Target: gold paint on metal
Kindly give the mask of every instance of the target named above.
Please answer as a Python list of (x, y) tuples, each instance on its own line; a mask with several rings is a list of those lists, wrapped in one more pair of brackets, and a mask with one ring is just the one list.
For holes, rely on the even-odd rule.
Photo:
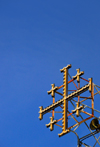
[(42, 115), (43, 106), (38, 107), (40, 108), (39, 114), (40, 112), (39, 119), (42, 120), (43, 118), (43, 113)]
[(84, 71), (81, 71), (80, 73), (80, 67), (79, 69), (75, 69), (77, 70), (77, 74), (74, 76), (73, 77), (74, 81), (76, 78), (77, 82), (80, 82), (80, 76), (84, 74)]
[(58, 120), (54, 120), (54, 117), (50, 117), (50, 123), (48, 124), (46, 124), (47, 129), (49, 126), (50, 128), (50, 130), (53, 131), (54, 129), (54, 125), (57, 121)]
[(91, 93), (92, 89), (92, 78), (89, 78), (89, 90)]
[(58, 88), (57, 85), (55, 88), (55, 84), (51, 84), (52, 87), (50, 91), (47, 91), (48, 94), (51, 94), (52, 97), (56, 96), (55, 95), (55, 90), (59, 89)]

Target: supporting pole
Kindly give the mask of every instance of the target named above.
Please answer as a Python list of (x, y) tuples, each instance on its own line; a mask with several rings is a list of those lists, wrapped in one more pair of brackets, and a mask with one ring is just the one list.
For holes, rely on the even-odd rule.
[(73, 132), (77, 137), (77, 147), (81, 147), (80, 144), (81, 146), (80, 141), (78, 134), (74, 131), (70, 130), (70, 132)]

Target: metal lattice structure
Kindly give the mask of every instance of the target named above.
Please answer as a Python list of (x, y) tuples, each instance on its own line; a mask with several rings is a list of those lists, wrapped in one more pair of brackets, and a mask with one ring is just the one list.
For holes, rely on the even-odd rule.
[[(94, 119), (100, 120), (99, 115), (100, 111), (95, 109), (94, 108), (94, 97), (98, 94), (100, 94), (99, 88), (100, 88), (99, 86), (94, 84), (92, 78), (89, 78), (89, 80), (87, 80), (81, 76), (85, 73), (82, 71), (79, 70), (81, 69), (77, 69), (77, 72), (75, 76), (71, 77), (69, 73), (69, 69), (71, 68), (71, 64), (67, 65), (67, 66), (60, 70), (63, 74), (63, 85), (59, 86), (55, 86), (55, 84), (51, 84), (52, 87), (50, 91), (46, 91), (49, 93), (47, 94), (51, 94), (53, 101), (53, 103), (44, 109), (43, 106), (38, 107), (40, 108), (39, 115), (39, 119), (41, 120), (43, 119), (43, 115), (47, 113), (52, 113), (52, 116), (50, 117), (50, 121), (47, 125), (46, 123), (46, 127), (49, 127), (52, 132), (54, 129), (54, 125), (58, 126), (58, 127), (62, 128), (62, 132), (57, 135), (60, 137), (68, 133), (72, 132), (76, 134), (78, 141), (77, 146), (80, 147), (84, 146), (87, 147), (91, 147), (86, 143), (86, 139), (91, 137), (92, 136), (95, 140), (94, 145), (91, 146), (95, 147), (97, 143), (98, 144), (100, 145), (99, 138), (100, 140), (100, 136), (97, 138), (96, 134), (99, 134), (100, 130), (100, 127), (95, 129), (95, 131), (91, 130), (90, 127), (90, 120), (96, 118)], [(89, 132), (86, 136), (86, 133), (81, 139), (77, 133), (77, 129), (84, 123)], [(55, 113), (62, 113), (62, 118), (56, 119), (55, 118)], [(55, 101), (55, 93), (61, 96), (61, 99), (57, 101)], [(57, 108), (60, 107), (61, 109), (61, 111), (55, 111), (56, 107)], [(87, 83), (81, 87), (80, 88), (81, 83), (83, 84), (82, 80), (83, 81)], [(74, 87), (69, 85), (72, 84), (73, 84), (75, 88), (73, 89), (69, 89), (69, 87)], [(63, 93), (59, 92), (60, 88), (61, 90), (63, 87)], [(58, 123), (62, 121), (62, 125)], [(67, 79), (71, 78), (70, 79), (70, 80)], [(96, 111), (96, 116), (95, 114)], [(85, 144), (84, 142), (85, 139)]]

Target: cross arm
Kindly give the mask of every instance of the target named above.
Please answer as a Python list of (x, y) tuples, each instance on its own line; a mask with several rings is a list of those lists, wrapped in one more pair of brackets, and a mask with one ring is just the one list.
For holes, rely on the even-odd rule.
[(53, 110), (57, 107), (61, 105), (63, 103), (64, 99), (69, 100), (70, 100), (75, 97), (88, 90), (89, 88), (89, 84), (86, 85), (74, 92), (70, 94), (64, 98), (61, 99), (54, 103), (43, 109), (42, 105), (41, 107), (38, 108), (40, 108), (39, 115), (40, 113), (39, 119), (42, 120), (44, 114), (48, 113), (49, 111)]

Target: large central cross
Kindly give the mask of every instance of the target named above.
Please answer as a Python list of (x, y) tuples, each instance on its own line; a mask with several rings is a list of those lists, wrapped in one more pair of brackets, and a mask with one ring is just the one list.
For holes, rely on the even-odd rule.
[[(38, 107), (40, 108), (39, 115), (39, 119), (41, 120), (43, 119), (43, 115), (51, 111), (52, 109), (54, 112), (54, 109), (61, 105), (62, 105), (63, 110), (62, 115), (62, 131), (59, 135), (58, 133), (59, 137), (69, 132), (68, 125), (68, 101), (69, 101), (75, 97), (76, 97), (84, 92), (88, 90), (91, 91), (92, 80), (90, 79), (89, 78), (89, 83), (84, 86), (83, 87), (78, 89), (74, 92), (73, 92), (68, 95), (68, 69), (72, 67), (71, 66), (70, 64), (68, 65), (59, 71), (63, 72), (63, 98), (62, 98), (59, 100), (55, 102), (54, 100), (53, 104), (50, 105), (45, 108), (43, 108), (43, 106)], [(50, 91), (48, 91), (48, 94), (52, 94), (50, 95), (54, 98), (56, 90), (60, 89), (57, 86), (56, 88), (54, 84), (52, 84), (52, 87)], [(53, 116), (49, 119), (51, 119), (50, 123), (45, 126), (50, 127), (50, 130), (54, 130), (53, 129), (54, 124), (58, 121), (53, 119), (55, 118)], [(77, 72), (76, 76), (73, 77), (73, 81), (74, 79), (78, 79), (76, 80), (79, 81), (79, 77), (84, 73), (79, 71), (81, 70), (77, 70)], [(79, 107), (79, 104), (76, 109), (73, 113), (77, 112), (83, 108), (84, 107)]]

